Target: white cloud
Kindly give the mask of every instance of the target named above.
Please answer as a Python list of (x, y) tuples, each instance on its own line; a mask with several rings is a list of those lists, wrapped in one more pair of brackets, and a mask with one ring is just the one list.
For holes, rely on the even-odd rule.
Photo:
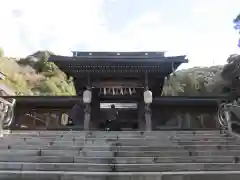
[(223, 0), (213, 0), (211, 1), (204, 0), (200, 1), (195, 1), (192, 11), (195, 19), (202, 26), (198, 26), (199, 30), (195, 28), (193, 36), (197, 36), (193, 38), (197, 45), (192, 45), (189, 51), (192, 55), (192, 59), (194, 59), (194, 63), (190, 64), (191, 65), (195, 64), (204, 65), (212, 65), (213, 61), (216, 64), (222, 64), (226, 63), (226, 60), (229, 55), (233, 53), (239, 52), (239, 48), (237, 46), (237, 42), (239, 37), (233, 28), (233, 20), (235, 16), (239, 13), (240, 1), (238, 0), (227, 1)]
[[(86, 1), (82, 0), (54, 1), (50, 1), (44, 0), (40, 1), (22, 0), (20, 5), (19, 3), (15, 4), (19, 0), (13, 0), (8, 4), (4, 4), (5, 11), (0, 14), (2, 16), (1, 21), (5, 28), (1, 28), (0, 31), (1, 46), (3, 46), (7, 54), (14, 55), (25, 55), (29, 53), (29, 51), (34, 51), (38, 49), (48, 48), (59, 53), (66, 53), (70, 50), (71, 46), (77, 43), (91, 41), (101, 34), (104, 28), (101, 26), (102, 20), (100, 10), (101, 0), (90, 0)], [(22, 12), (22, 16), (18, 18), (14, 16), (13, 10), (17, 10)], [(13, 4), (16, 6), (9, 6), (9, 4)]]
[[(0, 45), (4, 48), (6, 55), (17, 56), (25, 56), (39, 49), (49, 49), (56, 53), (66, 55), (71, 54), (70, 50), (81, 50), (79, 44), (87, 47), (91, 50), (120, 51), (132, 51), (137, 50), (160, 51), (165, 50), (171, 55), (187, 54), (190, 58), (190, 62), (188, 66), (201, 65), (212, 65), (213, 61), (217, 64), (223, 64), (228, 55), (235, 51), (238, 37), (234, 32), (231, 21), (234, 17), (233, 13), (229, 13), (232, 9), (226, 10), (222, 4), (196, 3), (192, 10), (193, 14), (193, 19), (196, 20), (196, 24), (181, 25), (180, 23), (174, 24), (167, 23), (167, 19), (158, 11), (149, 11), (142, 14), (137, 18), (127, 23), (125, 27), (118, 31), (112, 32), (108, 26), (103, 15), (102, 6), (103, 0), (63, 0), (59, 1), (55, 0), (34, 0), (9, 0), (1, 4), (0, 21), (3, 28), (0, 28)], [(221, 18), (225, 21), (221, 22)], [(213, 18), (213, 12), (215, 13)]]

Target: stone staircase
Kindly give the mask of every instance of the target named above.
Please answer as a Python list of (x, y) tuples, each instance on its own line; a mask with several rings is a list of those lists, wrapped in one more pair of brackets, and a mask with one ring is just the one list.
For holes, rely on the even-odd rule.
[(225, 180), (228, 178), (232, 180), (240, 180), (240, 140), (217, 130), (212, 131), (163, 131), (141, 132), (132, 131), (118, 132), (111, 132), (95, 131), (91, 132), (77, 131), (14, 131), (5, 135), (0, 140), (0, 180), (5, 180), (12, 179), (17, 180), (22, 179), (43, 180), (71, 180), (80, 179), (103, 180), (108, 179), (115, 180), (144, 180), (198, 180), (202, 179), (211, 180)]

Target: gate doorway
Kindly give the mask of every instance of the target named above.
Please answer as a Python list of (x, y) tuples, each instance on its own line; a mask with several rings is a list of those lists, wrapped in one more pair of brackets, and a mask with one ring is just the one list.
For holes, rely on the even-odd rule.
[(99, 129), (102, 130), (106, 130), (107, 125), (109, 120), (110, 120), (112, 111), (113, 111), (112, 107), (114, 106), (114, 111), (118, 112), (117, 113), (115, 121), (113, 126), (119, 126), (115, 129), (120, 130), (137, 130), (138, 128), (138, 111), (137, 104), (135, 103), (101, 103), (100, 106), (100, 113), (99, 118), (100, 116)]

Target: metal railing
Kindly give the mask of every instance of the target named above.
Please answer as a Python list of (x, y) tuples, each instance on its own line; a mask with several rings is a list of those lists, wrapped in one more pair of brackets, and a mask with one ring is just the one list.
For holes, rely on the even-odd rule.
[(240, 106), (236, 101), (232, 103), (225, 103), (221, 104), (218, 110), (218, 118), (219, 124), (220, 124), (222, 128), (227, 129), (228, 133), (229, 133), (232, 135), (240, 138)]

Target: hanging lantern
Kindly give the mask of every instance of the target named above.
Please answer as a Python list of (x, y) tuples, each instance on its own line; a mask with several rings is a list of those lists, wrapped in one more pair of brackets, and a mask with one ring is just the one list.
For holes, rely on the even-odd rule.
[(133, 92), (131, 93), (136, 94), (136, 88), (133, 88)]
[(123, 89), (124, 88), (120, 88), (120, 94), (123, 95), (124, 94)]
[(106, 90), (107, 94), (111, 94), (111, 89), (110, 88), (106, 88)]
[(113, 88), (109, 88), (109, 94), (112, 95), (113, 95)]
[(85, 90), (83, 93), (83, 102), (86, 103), (91, 103), (92, 97), (92, 92), (89, 90)]
[(132, 95), (132, 90), (133, 89), (129, 88), (129, 94)]
[(61, 124), (63, 125), (67, 125), (69, 117), (67, 113), (63, 113), (61, 116)]
[(148, 90), (147, 89), (144, 93), (144, 102), (147, 104), (151, 104), (152, 102), (152, 98), (153, 100), (152, 96), (152, 92)]
[(116, 94), (119, 95), (120, 93), (120, 89), (118, 88), (116, 88)]
[(105, 96), (107, 93), (107, 92), (106, 88), (102, 88), (105, 89), (103, 91)]

